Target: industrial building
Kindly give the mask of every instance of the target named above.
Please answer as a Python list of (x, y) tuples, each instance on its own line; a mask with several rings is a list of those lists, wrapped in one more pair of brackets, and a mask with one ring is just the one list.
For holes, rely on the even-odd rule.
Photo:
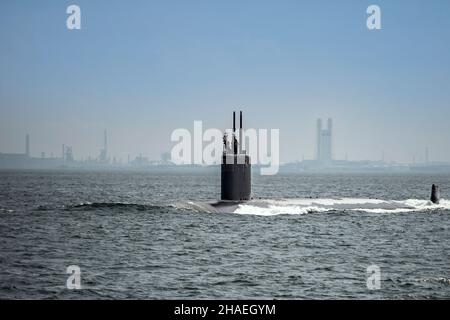
[(322, 128), (322, 119), (317, 120), (317, 150), (316, 160), (324, 164), (330, 164), (333, 158), (332, 155), (332, 119), (329, 117), (326, 130)]

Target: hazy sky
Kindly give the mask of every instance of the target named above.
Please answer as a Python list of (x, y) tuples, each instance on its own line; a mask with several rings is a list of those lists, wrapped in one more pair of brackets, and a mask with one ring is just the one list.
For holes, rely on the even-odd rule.
[[(104, 128), (108, 129), (110, 154), (123, 159), (140, 153), (157, 160), (161, 152), (171, 150), (170, 133), (177, 128), (193, 129), (193, 120), (203, 120), (206, 127), (229, 128), (232, 112), (240, 106), (245, 113), (245, 125), (257, 128), (280, 128), (281, 161), (313, 158), (315, 153), (315, 124), (318, 117), (334, 119), (334, 157), (379, 160), (384, 149), (385, 159), (406, 162), (423, 159), (425, 147), (429, 147), (431, 160), (450, 160), (450, 1), (395, 0), (263, 1), (211, 1), (115, 1), (111, 0), (29, 1), (1, 0), (0, 5), (0, 152), (24, 152), (24, 134), (31, 133), (31, 153), (37, 157), (42, 151), (59, 155), (63, 143), (73, 146), (75, 158), (99, 155)], [(380, 5), (382, 12), (382, 31), (369, 31), (366, 26), (366, 9), (371, 4)], [(74, 3), (81, 7), (82, 29), (71, 31), (66, 28), (66, 7)]]

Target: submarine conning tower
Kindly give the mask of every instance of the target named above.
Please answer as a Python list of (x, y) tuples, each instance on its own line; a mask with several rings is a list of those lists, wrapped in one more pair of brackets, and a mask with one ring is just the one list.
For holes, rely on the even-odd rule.
[(236, 115), (233, 111), (233, 130), (231, 140), (231, 146), (228, 140), (226, 133), (225, 133), (223, 141), (224, 145), (221, 168), (221, 200), (232, 201), (243, 201), (250, 200), (251, 196), (251, 165), (250, 158), (242, 148), (243, 131), (242, 122), (242, 111), (240, 111), (239, 143), (236, 137)]

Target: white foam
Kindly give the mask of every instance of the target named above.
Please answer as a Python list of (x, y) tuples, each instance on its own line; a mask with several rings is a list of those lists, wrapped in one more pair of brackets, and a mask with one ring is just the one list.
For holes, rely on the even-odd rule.
[(365, 198), (346, 198), (330, 199), (281, 199), (259, 200), (254, 200), (238, 206), (234, 213), (255, 215), (270, 216), (284, 214), (295, 214), (299, 215), (311, 213), (318, 213), (338, 211), (354, 211), (372, 213), (401, 213), (437, 210), (450, 210), (450, 200), (441, 200), (439, 204), (434, 204), (430, 201), (417, 199), (397, 200), (363, 199)]

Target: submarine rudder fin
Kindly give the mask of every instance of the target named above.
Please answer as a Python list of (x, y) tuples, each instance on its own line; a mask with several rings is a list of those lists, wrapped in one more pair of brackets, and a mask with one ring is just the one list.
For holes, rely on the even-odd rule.
[(431, 190), (431, 194), (430, 201), (435, 204), (439, 204), (440, 200), (440, 196), (439, 187), (437, 185), (433, 184)]

